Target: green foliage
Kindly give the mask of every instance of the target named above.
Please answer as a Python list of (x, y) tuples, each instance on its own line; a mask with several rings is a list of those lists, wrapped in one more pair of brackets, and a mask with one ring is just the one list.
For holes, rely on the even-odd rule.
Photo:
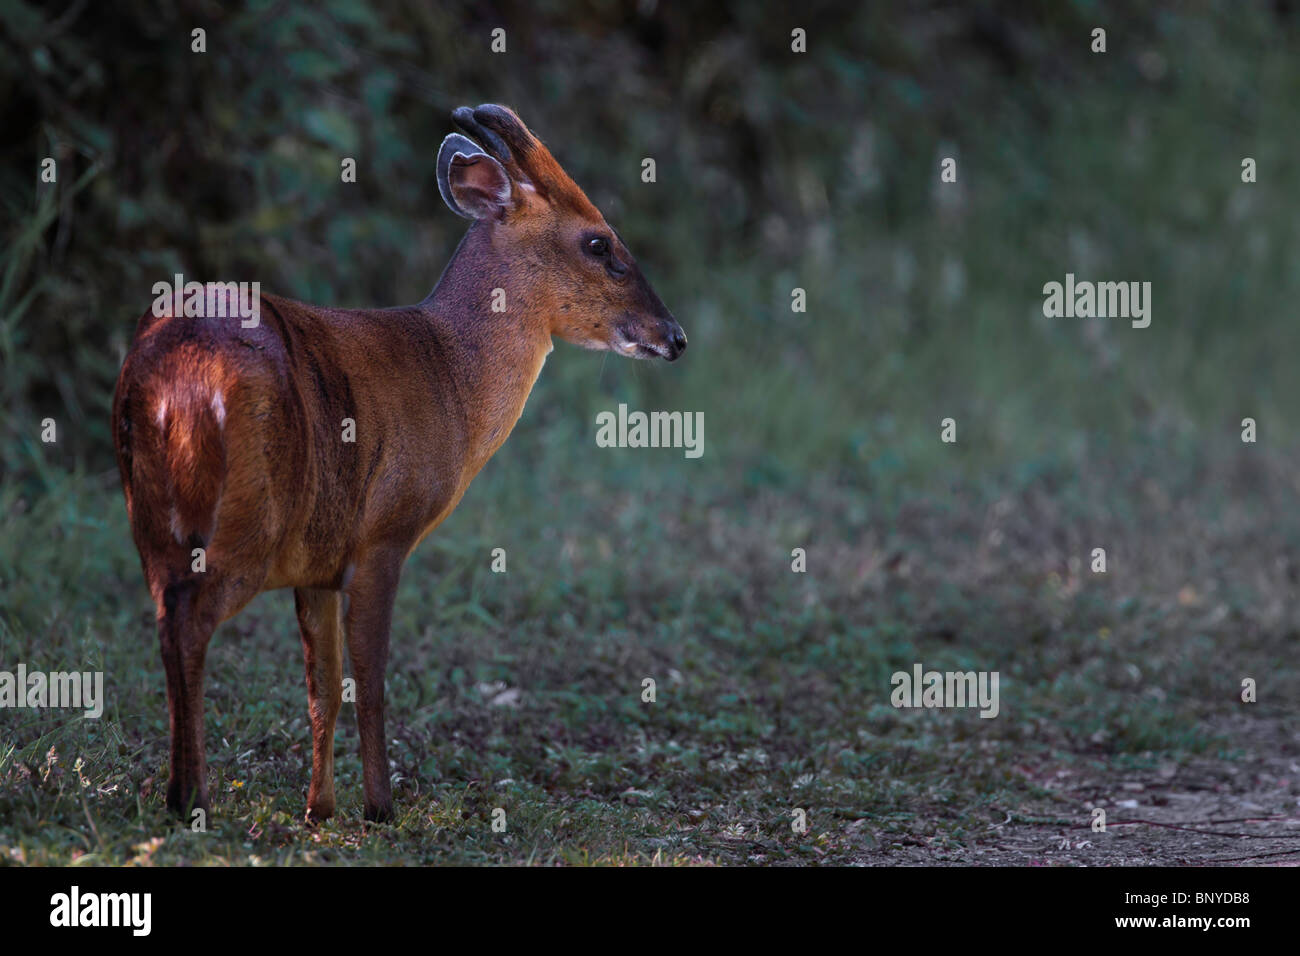
[[(1102, 430), (1118, 439), (1151, 426), (1193, 432), (1291, 407), (1300, 396), (1284, 362), (1299, 343), (1286, 315), (1299, 281), (1286, 265), (1296, 199), (1295, 30), (1284, 14), (1205, 3), (1194, 16), (1176, 4), (1110, 19), (1111, 52), (1089, 53), (1090, 7), (988, 3), (961, 10), (806, 7), (799, 21), (811, 38), (807, 55), (789, 53), (787, 25), (748, 4), (714, 4), (705, 9), (547, 6), (525, 18), (506, 16), (508, 54), (485, 52), (495, 18), (474, 5), (383, 9), (337, 1), (311, 7), (128, 3), (80, 6), (66, 18), (19, 2), (4, 8), (0, 88), (12, 116), (0, 176), (7, 231), (0, 264), (0, 358), (4, 363), (4, 468), (27, 470), (13, 450), (48, 415), (66, 425), (58, 464), (104, 470), (110, 462), (106, 411), (117, 366), (154, 282), (184, 275), (262, 281), (263, 288), (321, 303), (355, 306), (414, 302), (431, 288), (463, 228), (439, 203), (431, 162), (455, 105), (498, 99), (516, 106), (618, 226), (692, 337), (692, 360), (668, 374), (571, 355), (540, 384), (543, 402), (577, 412), (615, 396), (705, 410), (717, 450), (771, 475), (809, 468), (898, 469), (928, 448), (938, 417), (964, 415), (993, 462), (1059, 448), (1073, 430)], [(1116, 322), (1036, 319), (1042, 285), (1067, 271), (1153, 281), (1156, 313), (1153, 328), (1135, 333)], [(951, 153), (959, 160), (959, 184), (947, 194), (935, 188), (938, 159)], [(42, 157), (59, 160), (58, 184), (36, 182)], [(658, 158), (659, 183), (639, 182), (640, 157)], [(1259, 183), (1239, 183), (1241, 156), (1260, 162)], [(809, 313), (789, 313), (792, 287), (807, 289)], [(339, 181), (344, 156), (358, 160), (358, 183)], [(206, 29), (208, 53), (190, 52), (192, 27)]]

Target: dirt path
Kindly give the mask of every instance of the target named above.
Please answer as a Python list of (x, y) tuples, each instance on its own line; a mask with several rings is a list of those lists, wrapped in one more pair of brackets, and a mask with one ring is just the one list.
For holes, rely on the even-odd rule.
[[(1052, 795), (1047, 801), (1020, 807), (1003, 823), (990, 825), (985, 835), (959, 851), (893, 844), (884, 836), (879, 850), (860, 860), (863, 865), (1008, 865), (1013, 866), (1300, 865), (1300, 732), (1278, 721), (1262, 722), (1238, 717), (1222, 728), (1245, 752), (1235, 760), (1201, 758), (1181, 765), (1169, 764), (1152, 771), (1117, 772), (1113, 777), (1080, 774), (1077, 765), (1025, 764), (1016, 769)], [(1106, 832), (1094, 832), (1088, 823), (1094, 806), (1106, 809)]]

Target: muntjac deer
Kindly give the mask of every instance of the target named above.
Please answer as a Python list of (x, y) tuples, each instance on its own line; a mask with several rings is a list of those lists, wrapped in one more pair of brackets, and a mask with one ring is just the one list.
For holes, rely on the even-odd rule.
[(508, 437), (552, 347), (552, 337), (633, 357), (675, 360), (687, 345), (683, 331), (646, 281), (618, 234), (511, 109), (488, 105), (454, 110), (453, 119), (471, 138), (453, 132), (442, 143), (435, 166), (445, 204), (472, 223), (431, 294), (416, 306), (342, 311), (261, 295), (259, 322), (147, 312), (141, 319), (117, 383), (113, 407), (114, 442), (133, 535), (155, 606), (170, 716), (171, 750), (167, 806), (180, 813), (209, 807), (204, 742), (204, 662), (211, 634), (262, 591), (292, 586), (305, 661), (314, 752), (306, 818), (316, 822), (334, 814), (333, 735), (341, 703), (343, 637), (352, 657), (367, 820), (390, 819), (392, 806), (384, 726), (384, 681), (394, 598), (402, 565), (418, 543), (453, 512), (474, 476)]

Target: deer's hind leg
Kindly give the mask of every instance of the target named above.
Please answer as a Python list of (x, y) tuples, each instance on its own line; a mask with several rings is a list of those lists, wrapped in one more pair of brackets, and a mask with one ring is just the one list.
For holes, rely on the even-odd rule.
[(201, 809), (205, 814), (210, 810), (204, 736), (204, 689), (206, 649), (218, 621), (200, 583), (183, 579), (161, 588), (157, 619), (161, 656), (165, 670), (170, 722), (170, 772), (166, 803), (170, 810), (184, 816)]
[(334, 784), (334, 731), (342, 699), (342, 663), (343, 633), (341, 613), (343, 595), (340, 591), (299, 588), (294, 590), (297, 615), (304, 652), (313, 748), (312, 767), (306, 814), (307, 822), (320, 822), (332, 816), (336, 807)]

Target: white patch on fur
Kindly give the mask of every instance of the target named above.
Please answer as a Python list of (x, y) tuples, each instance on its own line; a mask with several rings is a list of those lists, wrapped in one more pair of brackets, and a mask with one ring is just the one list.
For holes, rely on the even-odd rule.
[(160, 428), (164, 427), (168, 405), (166, 397), (160, 397), (155, 414), (156, 422)]
[(170, 512), (170, 526), (175, 539), (178, 543), (182, 543), (183, 539), (182, 531), (179, 514), (177, 508), (173, 506)]
[(223, 427), (226, 415), (222, 392), (219, 388), (214, 394), (211, 401), (212, 408), (216, 416), (219, 427)]

